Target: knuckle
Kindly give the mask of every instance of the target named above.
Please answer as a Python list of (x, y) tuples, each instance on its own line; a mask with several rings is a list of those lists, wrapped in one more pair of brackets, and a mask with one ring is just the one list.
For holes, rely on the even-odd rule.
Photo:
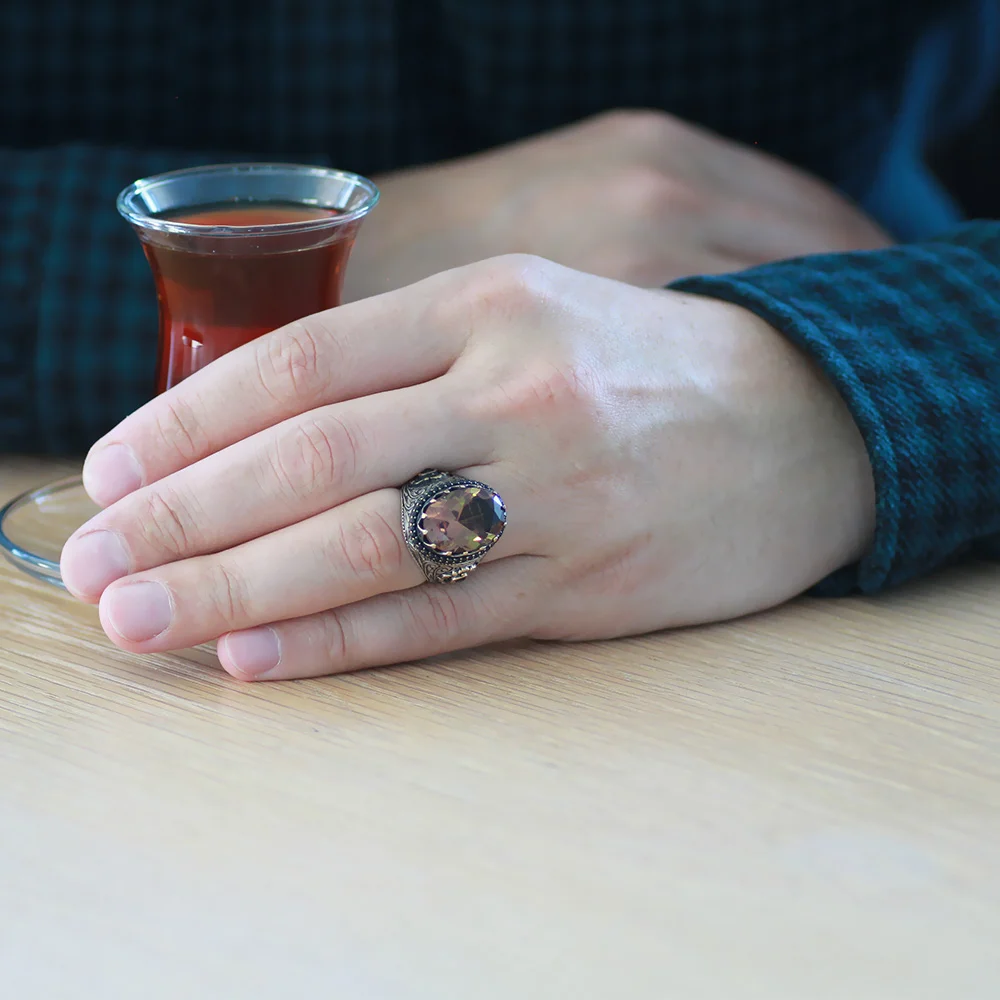
[(198, 521), (177, 492), (159, 486), (143, 496), (137, 520), (146, 544), (158, 552), (165, 552), (171, 556), (177, 557), (191, 554), (195, 550), (197, 538), (196, 526)]
[(331, 612), (323, 617), (322, 636), (319, 644), (330, 664), (340, 666), (347, 662), (352, 651), (353, 643), (349, 640), (347, 626), (343, 616), (336, 612)]
[(676, 126), (678, 119), (666, 112), (654, 109), (632, 108), (622, 108), (608, 111), (596, 116), (596, 122), (608, 135), (612, 140), (630, 145), (643, 145), (664, 141)]
[(466, 404), (474, 411), (469, 415), (480, 421), (507, 423), (512, 422), (534, 424), (553, 428), (563, 426), (567, 420), (577, 426), (579, 421), (589, 422), (598, 410), (599, 400), (597, 381), (592, 372), (582, 364), (571, 361), (557, 362), (537, 362), (526, 365), (519, 371), (506, 378), (492, 389), (479, 394)]
[(232, 625), (239, 625), (251, 620), (249, 595), (246, 583), (241, 575), (223, 562), (219, 561), (212, 568), (208, 591), (210, 598), (220, 620)]
[(343, 481), (352, 478), (358, 467), (361, 449), (361, 441), (358, 432), (341, 418), (325, 414), (322, 418), (310, 418), (296, 424), (281, 435), (271, 451), (269, 459), (270, 470), (283, 494), (289, 497), (298, 497), (319, 485), (329, 484), (336, 478)]
[(533, 254), (511, 254), (496, 259), (496, 280), (500, 291), (509, 300), (531, 306), (546, 299), (550, 293), (554, 272), (558, 266), (551, 261)]
[(640, 164), (635, 164), (620, 168), (609, 191), (609, 199), (614, 208), (630, 216), (642, 219), (657, 219), (695, 208), (700, 200), (694, 188), (686, 181), (673, 177), (654, 167)]
[(180, 394), (168, 393), (160, 397), (155, 408), (157, 433), (164, 447), (179, 458), (185, 466), (201, 457), (205, 449), (206, 437), (191, 407)]
[(464, 310), (474, 316), (516, 316), (534, 312), (543, 307), (550, 296), (553, 272), (557, 265), (543, 258), (527, 254), (511, 254), (492, 259), (475, 268), (466, 279), (459, 293), (459, 301)]
[(329, 369), (328, 357), (331, 347), (315, 317), (306, 317), (260, 340), (256, 358), (259, 381), (265, 393), (279, 403), (313, 399), (322, 389), (325, 383), (325, 374)]
[(462, 626), (462, 620), (456, 596), (447, 586), (432, 588), (425, 588), (414, 593), (420, 595), (420, 599), (405, 602), (410, 630), (434, 646), (440, 646), (450, 638), (458, 635)]
[(398, 525), (392, 524), (380, 512), (368, 511), (351, 520), (337, 533), (336, 546), (339, 557), (357, 577), (380, 584), (392, 582), (399, 576), (406, 554), (401, 531)]

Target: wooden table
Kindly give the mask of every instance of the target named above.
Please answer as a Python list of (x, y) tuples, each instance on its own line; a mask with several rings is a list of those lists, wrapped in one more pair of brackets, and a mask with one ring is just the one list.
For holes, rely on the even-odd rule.
[[(573, 646), (517, 645), (348, 677), (271, 685), (242, 685), (225, 677), (206, 653), (138, 658), (110, 647), (90, 610), (6, 567), (0, 570), (0, 994), (5, 998), (522, 998), (961, 998), (1000, 997), (1000, 569), (973, 565), (875, 600), (807, 601), (738, 623), (635, 639)], [(52, 465), (0, 460), (2, 493), (54, 474)]]

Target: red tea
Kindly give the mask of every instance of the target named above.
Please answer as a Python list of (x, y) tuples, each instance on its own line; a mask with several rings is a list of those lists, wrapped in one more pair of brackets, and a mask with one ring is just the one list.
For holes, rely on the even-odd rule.
[[(160, 393), (227, 352), (296, 319), (340, 304), (345, 268), (357, 229), (356, 221), (336, 228), (315, 229), (305, 233), (269, 233), (251, 229), (235, 236), (155, 234), (143, 238), (143, 246), (154, 275), (160, 307), (160, 331), (156, 391)], [(161, 216), (177, 222), (210, 226), (258, 227), (337, 217), (337, 210), (290, 203), (273, 203), (212, 205)]]

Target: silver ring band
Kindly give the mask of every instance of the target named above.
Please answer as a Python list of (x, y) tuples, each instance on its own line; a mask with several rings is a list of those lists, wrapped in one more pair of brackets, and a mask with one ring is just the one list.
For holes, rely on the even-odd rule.
[(463, 580), (476, 568), (483, 557), (498, 541), (506, 525), (506, 508), (498, 493), (486, 484), (439, 470), (426, 470), (402, 486), (402, 535), (407, 547), (429, 583), (453, 583)]

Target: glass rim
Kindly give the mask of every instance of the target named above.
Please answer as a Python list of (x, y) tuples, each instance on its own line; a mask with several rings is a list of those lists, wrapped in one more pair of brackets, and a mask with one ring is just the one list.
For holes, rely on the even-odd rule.
[(45, 499), (78, 487), (83, 489), (82, 478), (79, 473), (23, 491), (0, 507), (0, 555), (30, 576), (66, 589), (61, 577), (59, 562), (50, 559), (23, 546), (8, 534), (7, 519), (39, 499)]
[[(379, 188), (366, 177), (349, 171), (312, 165), (274, 162), (240, 162), (203, 165), (164, 172), (134, 181), (119, 193), (116, 200), (116, 207), (121, 216), (137, 228), (181, 235), (223, 237), (264, 233), (278, 235), (315, 231), (342, 226), (361, 218), (370, 212), (380, 200)], [(179, 222), (158, 217), (134, 207), (136, 200), (145, 192), (155, 187), (188, 177), (225, 173), (260, 174), (287, 174), (337, 180), (352, 184), (364, 191), (366, 196), (363, 202), (354, 208), (331, 216), (280, 223), (233, 226)], [(308, 206), (310, 201), (289, 199)]]

